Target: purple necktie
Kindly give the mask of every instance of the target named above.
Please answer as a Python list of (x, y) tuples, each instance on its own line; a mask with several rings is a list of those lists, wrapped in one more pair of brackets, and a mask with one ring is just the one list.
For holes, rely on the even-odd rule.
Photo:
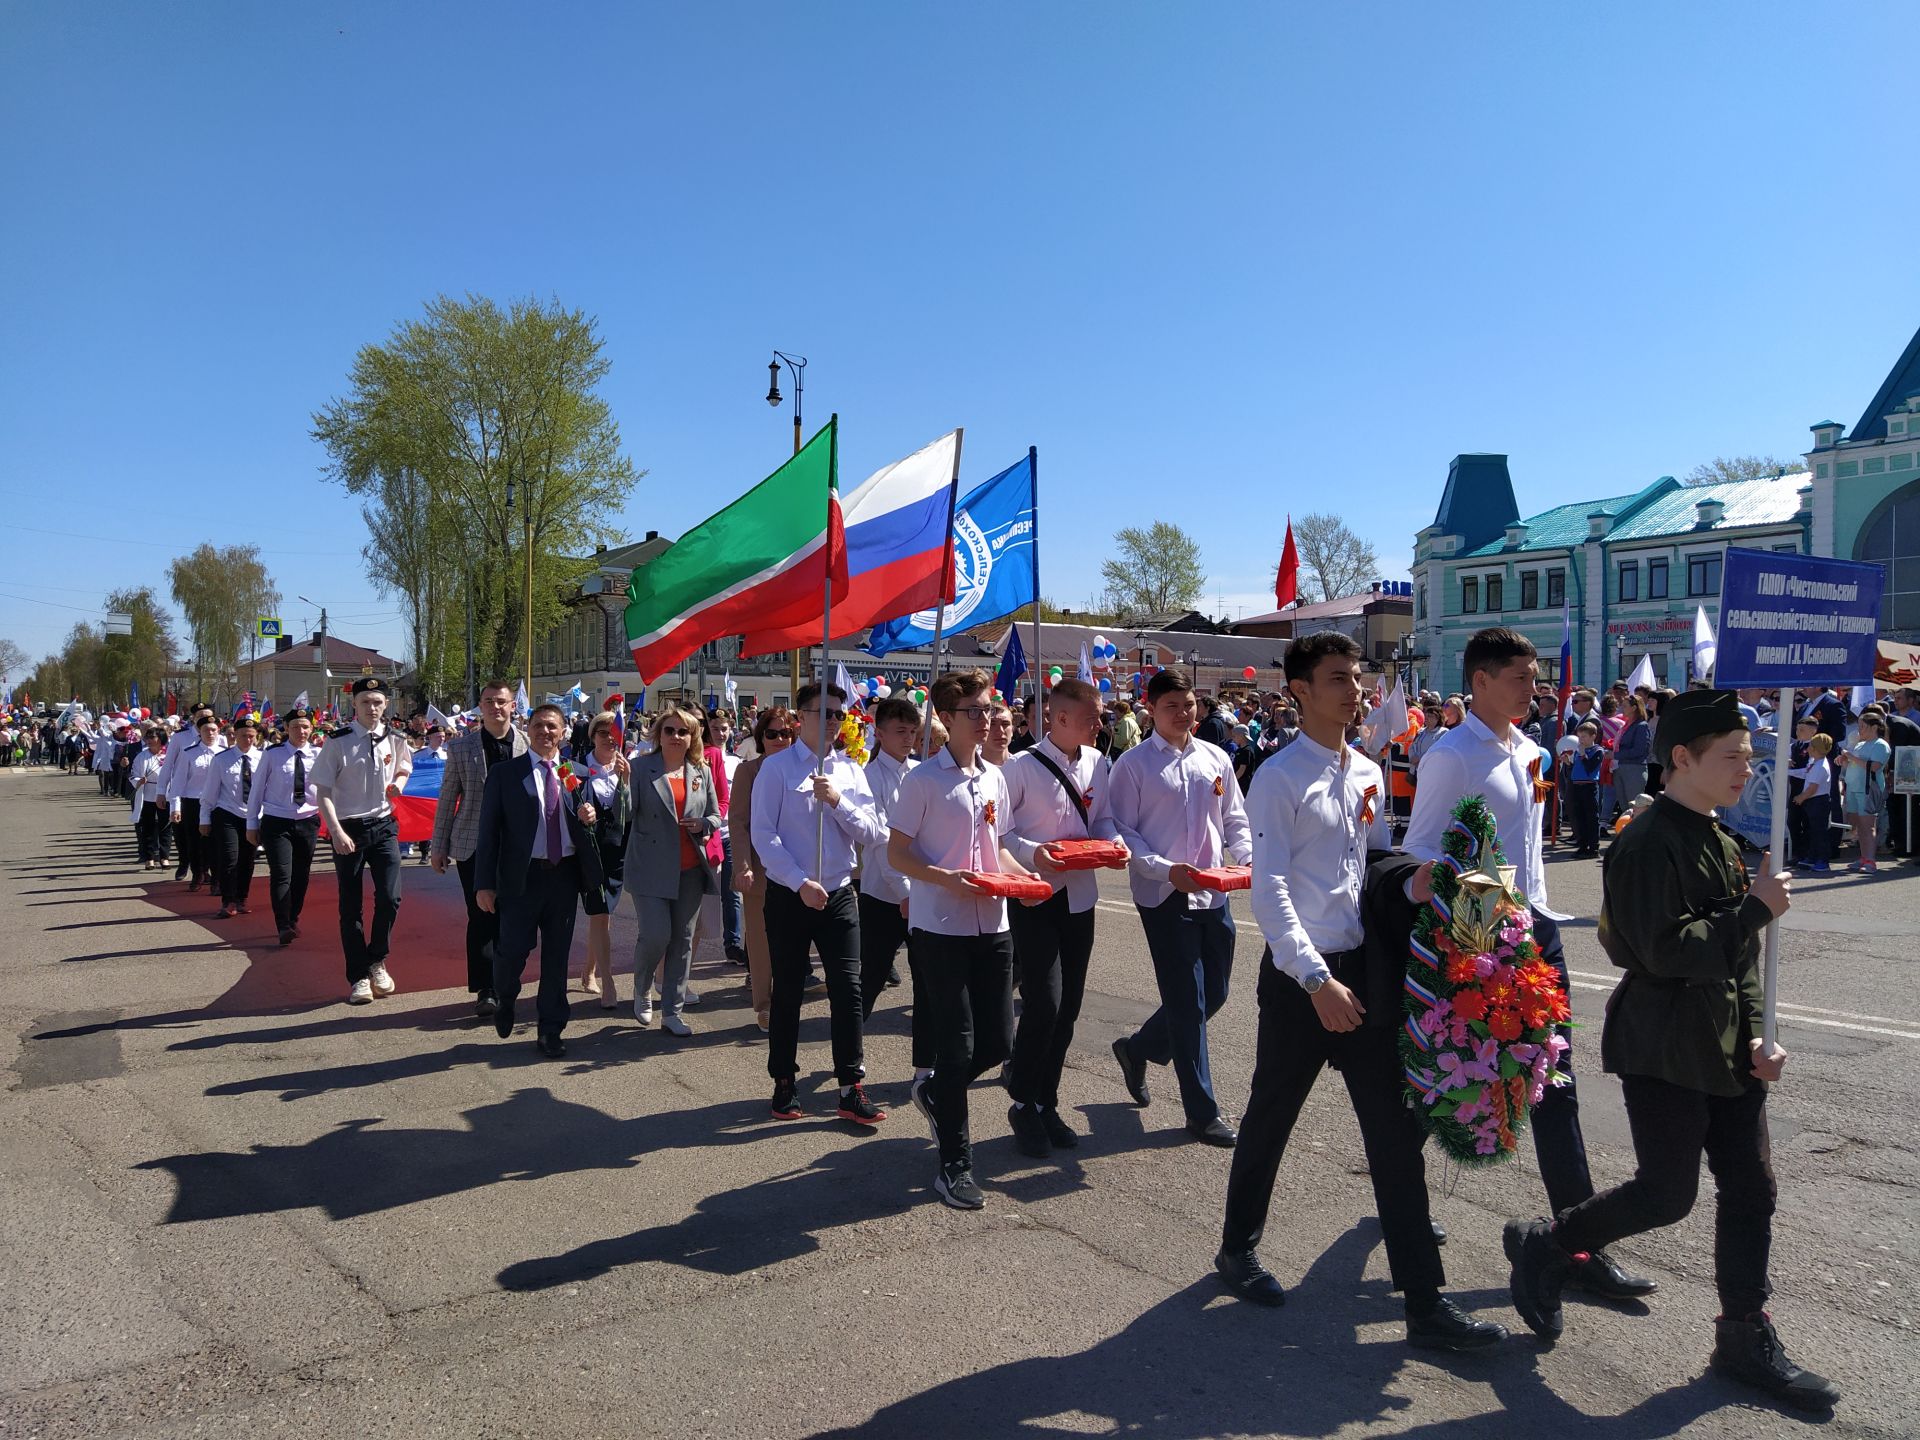
[(544, 808), (546, 831), (546, 859), (557, 863), (562, 857), (562, 852), (559, 784), (553, 762), (542, 760), (546, 773), (544, 792)]

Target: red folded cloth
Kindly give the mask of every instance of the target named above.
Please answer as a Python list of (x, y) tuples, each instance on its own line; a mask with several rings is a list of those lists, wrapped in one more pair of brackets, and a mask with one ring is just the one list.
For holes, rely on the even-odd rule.
[(970, 878), (989, 894), (1010, 899), (1051, 898), (1052, 888), (1045, 880), (996, 872), (969, 872)]
[(1223, 892), (1249, 889), (1251, 885), (1251, 868), (1247, 866), (1223, 866), (1210, 869), (1198, 869), (1193, 872), (1194, 881), (1203, 888)]
[(1065, 870), (1084, 870), (1100, 868), (1124, 868), (1128, 862), (1128, 851), (1118, 842), (1094, 839), (1048, 841), (1047, 847)]

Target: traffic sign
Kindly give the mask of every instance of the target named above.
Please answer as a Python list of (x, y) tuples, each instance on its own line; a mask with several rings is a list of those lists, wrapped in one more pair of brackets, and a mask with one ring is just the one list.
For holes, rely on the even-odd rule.
[(257, 636), (262, 639), (279, 639), (282, 635), (282, 620), (278, 617), (267, 617), (263, 616), (256, 619)]

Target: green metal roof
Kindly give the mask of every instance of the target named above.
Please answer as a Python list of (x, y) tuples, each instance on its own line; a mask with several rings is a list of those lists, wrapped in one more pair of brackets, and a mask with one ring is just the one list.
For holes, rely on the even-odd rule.
[(1617, 510), (1636, 497), (1628, 495), (1599, 501), (1585, 501), (1559, 506), (1528, 518), (1523, 522), (1529, 526), (1526, 540), (1519, 546), (1509, 549), (1503, 536), (1465, 554), (1475, 557), (1567, 548), (1580, 544), (1588, 537), (1588, 514), (1595, 509)]
[(1725, 507), (1723, 516), (1712, 530), (1785, 523), (1799, 513), (1799, 489), (1810, 479), (1805, 470), (1778, 477), (1686, 487), (1665, 476), (1638, 493), (1559, 506), (1526, 519), (1529, 534), (1520, 546), (1508, 548), (1503, 537), (1468, 552), (1462, 558), (1478, 558), (1575, 547), (1588, 539), (1588, 516), (1595, 511), (1606, 511), (1616, 517), (1607, 537), (1610, 541), (1698, 533), (1696, 505), (1705, 500), (1719, 500)]

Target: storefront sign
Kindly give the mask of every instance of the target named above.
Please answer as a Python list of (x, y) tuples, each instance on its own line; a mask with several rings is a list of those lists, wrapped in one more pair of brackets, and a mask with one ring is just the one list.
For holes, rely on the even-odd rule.
[(1606, 633), (1610, 636), (1623, 637), (1647, 637), (1656, 635), (1682, 637), (1690, 637), (1693, 629), (1693, 620), (1691, 616), (1667, 616), (1665, 617), (1609, 622), (1606, 627)]
[(1730, 547), (1726, 552), (1714, 681), (1722, 688), (1867, 684), (1873, 679), (1884, 574), (1879, 565)]

